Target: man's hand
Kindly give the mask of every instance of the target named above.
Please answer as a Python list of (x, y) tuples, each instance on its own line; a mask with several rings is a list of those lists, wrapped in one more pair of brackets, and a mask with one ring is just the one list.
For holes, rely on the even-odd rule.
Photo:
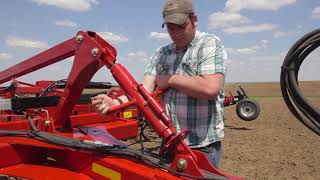
[(100, 94), (92, 98), (92, 104), (94, 104), (96, 108), (97, 113), (101, 114), (102, 115), (108, 114), (107, 113), (111, 107), (115, 106), (114, 102), (108, 95), (104, 94)]
[(157, 75), (155, 79), (155, 83), (158, 89), (164, 90), (165, 89), (169, 88), (169, 84), (170, 80), (172, 80), (173, 75)]

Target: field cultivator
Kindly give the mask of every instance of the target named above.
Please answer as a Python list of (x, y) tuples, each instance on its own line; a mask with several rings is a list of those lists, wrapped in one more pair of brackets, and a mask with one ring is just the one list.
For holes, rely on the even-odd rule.
[[(8, 87), (0, 87), (0, 129), (30, 129), (30, 126), (27, 121), (28, 116), (37, 117), (35, 122), (40, 130), (46, 129), (52, 131), (54, 128), (55, 109), (60, 99), (63, 94), (63, 90), (66, 85), (66, 80), (52, 81), (37, 81), (35, 85), (23, 82), (14, 79)], [(136, 119), (138, 113), (136, 109), (132, 108), (116, 113), (111, 113), (104, 117), (98, 116), (95, 112), (95, 108), (91, 103), (91, 97), (95, 94), (81, 94), (76, 104), (73, 108), (69, 118), (72, 126), (80, 127), (95, 123), (99, 123), (114, 137), (122, 140), (132, 138), (138, 136), (138, 123)], [(103, 83), (91, 82), (86, 86), (86, 90), (97, 88), (103, 88), (107, 91), (100, 93), (105, 93), (111, 97), (116, 97), (123, 94), (123, 93), (118, 87)], [(118, 133), (122, 130), (127, 130), (126, 134)]]
[[(12, 93), (6, 88), (1, 89), (2, 94), (0, 104), (1, 112), (0, 141), (0, 174), (29, 179), (110, 179), (114, 180), (123, 179), (156, 179), (160, 180), (169, 179), (241, 179), (222, 172), (211, 165), (205, 155), (199, 151), (190, 149), (183, 139), (188, 135), (188, 131), (177, 132), (173, 127), (168, 117), (154, 96), (146, 91), (129, 73), (121, 64), (116, 63), (116, 51), (113, 47), (94, 32), (85, 32), (79, 31), (76, 36), (1, 72), (0, 73), (0, 84), (7, 82), (34, 71), (65, 59), (74, 55), (73, 65), (63, 90), (47, 88), (51, 85), (44, 85), (48, 90), (39, 90), (41, 85), (34, 86), (30, 85), (28, 90), (32, 90), (33, 96), (25, 97), (17, 97), (19, 91), (28, 91), (18, 87)], [(110, 109), (108, 116), (102, 117), (92, 112), (89, 104), (85, 104), (85, 114), (82, 109), (75, 113), (76, 109), (82, 105), (79, 101), (81, 95), (93, 76), (102, 66), (107, 67), (125, 94), (130, 97), (130, 101), (119, 106)], [(163, 141), (159, 153), (132, 149), (120, 138), (110, 132), (106, 125), (122, 120), (128, 122), (116, 114), (134, 105), (143, 119)], [(120, 136), (128, 134), (128, 128), (124, 129), (116, 129)], [(172, 158), (166, 158), (165, 154), (172, 154)]]
[(246, 121), (250, 121), (254, 120), (259, 116), (260, 112), (260, 107), (257, 101), (249, 97), (248, 96), (243, 88), (239, 85), (239, 90), (237, 90), (237, 95), (235, 96), (230, 92), (229, 91), (229, 96), (225, 96), (224, 102), (224, 106), (226, 107), (231, 105), (235, 105), (236, 103), (236, 112), (239, 118)]

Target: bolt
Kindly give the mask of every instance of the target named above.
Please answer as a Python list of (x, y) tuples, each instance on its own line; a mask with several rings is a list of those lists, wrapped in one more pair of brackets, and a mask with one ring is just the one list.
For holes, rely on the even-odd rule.
[(177, 165), (177, 169), (181, 171), (185, 170), (187, 167), (187, 161), (185, 159), (181, 158), (179, 160), (178, 158)]
[(50, 125), (51, 121), (49, 120), (45, 120), (45, 126), (48, 127)]
[(83, 36), (80, 34), (76, 36), (76, 41), (79, 43), (81, 43), (83, 39)]
[(94, 57), (98, 55), (99, 51), (99, 49), (97, 48), (93, 48), (91, 51), (91, 52)]

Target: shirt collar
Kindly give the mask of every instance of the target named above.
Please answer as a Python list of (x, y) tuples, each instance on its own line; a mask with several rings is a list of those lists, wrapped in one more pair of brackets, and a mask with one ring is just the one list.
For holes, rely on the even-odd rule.
[(200, 31), (196, 30), (195, 36), (191, 42), (190, 44), (191, 46), (195, 45), (196, 39), (198, 39), (199, 34), (200, 36)]

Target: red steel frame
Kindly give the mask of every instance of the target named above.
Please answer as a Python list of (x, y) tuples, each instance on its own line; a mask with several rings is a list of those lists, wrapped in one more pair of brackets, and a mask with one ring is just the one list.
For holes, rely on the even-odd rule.
[[(115, 112), (125, 107), (132, 105), (136, 105), (138, 109), (143, 115), (155, 132), (166, 141), (160, 152), (163, 153), (169, 151), (173, 153), (174, 157), (173, 161), (169, 164), (170, 168), (181, 173), (201, 177), (206, 177), (205, 171), (232, 179), (241, 179), (226, 174), (213, 167), (209, 162), (204, 154), (195, 150), (191, 150), (183, 140), (188, 132), (177, 133), (173, 127), (168, 117), (163, 109), (155, 99), (144, 88), (141, 84), (137, 83), (127, 70), (120, 64), (116, 64), (116, 49), (113, 47), (94, 32), (85, 32), (79, 31), (76, 36), (39, 54), (24, 61), (0, 73), (0, 84), (75, 55), (74, 62), (70, 73), (68, 77), (67, 85), (60, 99), (59, 103), (54, 110), (55, 116), (51, 132), (53, 134), (81, 139), (94, 139), (94, 137), (74, 133), (73, 129), (74, 123), (85, 122), (86, 118), (80, 118), (76, 120), (69, 118), (73, 108), (82, 91), (89, 82), (94, 74), (104, 65), (109, 69), (113, 76), (125, 93), (131, 97), (130, 101), (110, 111)], [(190, 177), (175, 175), (160, 168), (153, 167), (132, 158), (120, 157), (113, 155), (99, 154), (89, 151), (72, 149), (25, 137), (5, 136), (0, 137), (0, 174), (3, 174), (33, 179), (191, 179)], [(182, 169), (178, 167), (182, 159), (186, 166)], [(99, 128), (94, 122), (90, 122), (92, 127)]]

